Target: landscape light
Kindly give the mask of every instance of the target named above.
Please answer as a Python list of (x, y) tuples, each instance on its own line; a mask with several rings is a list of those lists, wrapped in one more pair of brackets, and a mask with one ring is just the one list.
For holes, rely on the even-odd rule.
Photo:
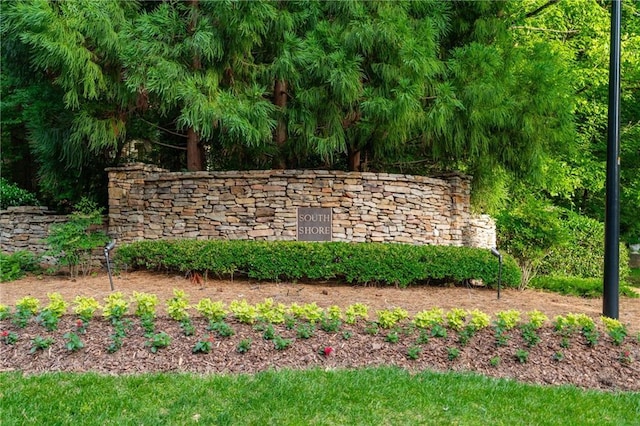
[(498, 257), (499, 263), (498, 285), (497, 294), (497, 299), (500, 299), (501, 278), (502, 268), (502, 263), (503, 259), (501, 253), (494, 247), (495, 248), (491, 248), (491, 253), (496, 257)]
[(109, 242), (104, 248), (104, 253), (105, 255), (108, 272), (109, 279), (112, 292), (113, 290), (114, 292), (114, 287), (112, 279), (111, 268), (110, 270), (109, 254), (114, 248), (116, 244), (116, 240), (114, 239)]

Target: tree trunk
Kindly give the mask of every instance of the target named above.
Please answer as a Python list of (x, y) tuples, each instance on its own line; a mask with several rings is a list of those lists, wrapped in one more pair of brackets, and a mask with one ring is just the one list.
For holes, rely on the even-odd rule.
[[(275, 141), (278, 148), (278, 156), (274, 162), (274, 168), (279, 169), (285, 169), (287, 165), (286, 159), (284, 151), (284, 146), (287, 140), (287, 130), (286, 123), (282, 115), (278, 120), (277, 126), (275, 132)], [(273, 102), (283, 114), (287, 104), (287, 82), (284, 80), (276, 79), (274, 86), (274, 95)]]
[[(187, 170), (192, 171), (199, 171), (204, 170), (203, 152), (203, 148), (200, 143), (200, 135), (191, 127), (187, 128)], [(193, 33), (197, 24), (199, 0), (190, 0), (191, 12), (191, 20), (188, 27), (189, 34)], [(200, 58), (197, 52), (194, 52), (192, 59), (192, 69), (195, 71), (201, 70), (202, 66)]]
[(349, 147), (348, 160), (348, 165), (349, 171), (360, 171), (361, 161), (361, 151), (358, 149), (356, 149)]
[(204, 170), (203, 163), (203, 159), (202, 152), (200, 148), (200, 137), (191, 127), (187, 129), (187, 169), (190, 171), (199, 171)]

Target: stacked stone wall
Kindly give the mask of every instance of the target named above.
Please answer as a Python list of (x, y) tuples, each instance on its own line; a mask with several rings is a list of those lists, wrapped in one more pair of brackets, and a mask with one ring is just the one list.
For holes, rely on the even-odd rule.
[(470, 212), (470, 180), (467, 176), (453, 175), (438, 178), (382, 173), (360, 173), (319, 170), (282, 170), (206, 172), (171, 172), (145, 164), (133, 164), (109, 170), (109, 233), (121, 242), (166, 238), (279, 240), (297, 240), (297, 207), (330, 208), (332, 213), (332, 241), (406, 243), (490, 247), (495, 245), (495, 226), (490, 218), (473, 216)]
[(0, 210), (0, 224), (1, 252), (10, 253), (21, 250), (27, 250), (32, 252), (37, 255), (42, 255), (47, 251), (47, 247), (43, 240), (48, 236), (49, 227), (53, 224), (66, 222), (67, 216), (53, 214), (45, 207), (23, 206), (25, 207), (10, 207), (6, 210)]

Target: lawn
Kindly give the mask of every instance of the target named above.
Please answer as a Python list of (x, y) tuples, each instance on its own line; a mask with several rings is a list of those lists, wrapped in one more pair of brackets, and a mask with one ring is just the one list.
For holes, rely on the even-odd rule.
[(108, 376), (93, 374), (49, 373), (41, 375), (24, 376), (19, 373), (0, 373), (0, 424), (7, 425), (83, 424), (88, 425), (236, 424), (251, 425), (277, 424), (288, 425), (337, 424), (376, 425), (380, 424), (553, 425), (626, 425), (637, 424), (640, 413), (640, 393), (615, 393), (580, 390), (574, 387), (541, 387), (469, 374), (425, 372), (413, 375), (399, 368), (385, 367), (354, 370), (267, 371), (253, 375), (227, 375), (149, 374), (130, 376)]

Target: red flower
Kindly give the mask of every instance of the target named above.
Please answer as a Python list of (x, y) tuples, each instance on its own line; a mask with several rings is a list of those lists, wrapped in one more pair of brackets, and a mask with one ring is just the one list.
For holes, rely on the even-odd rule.
[(80, 319), (78, 319), (76, 324), (78, 328), (80, 328), (84, 326), (84, 322)]
[(325, 347), (323, 352), (326, 357), (330, 356), (334, 351), (334, 349), (333, 348), (328, 346), (329, 347)]
[(9, 333), (7, 330), (3, 330), (1, 334), (2, 337), (8, 337)]

